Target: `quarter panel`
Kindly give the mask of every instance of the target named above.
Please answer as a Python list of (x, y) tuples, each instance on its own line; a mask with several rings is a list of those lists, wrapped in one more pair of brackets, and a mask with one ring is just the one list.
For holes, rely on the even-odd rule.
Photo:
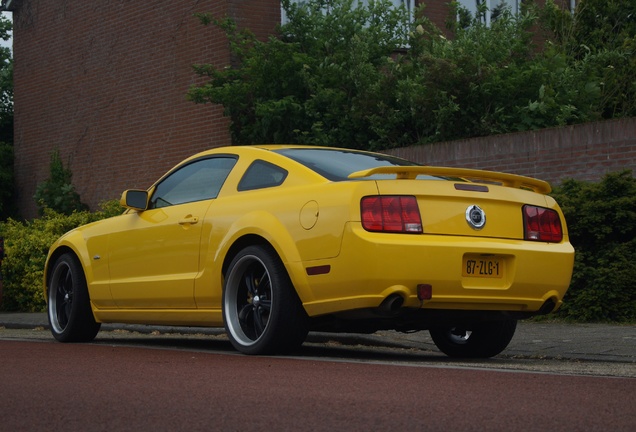
[[(202, 272), (197, 279), (195, 290), (197, 307), (220, 307), (222, 293), (221, 289), (222, 281), (221, 267), (229, 250), (238, 239), (247, 235), (258, 235), (273, 246), (281, 258), (302, 301), (311, 301), (314, 294), (308, 285), (306, 267), (315, 261), (339, 256), (344, 228), (352, 217), (359, 219), (359, 200), (362, 195), (376, 192), (375, 181), (358, 181), (290, 186), (285, 185), (269, 189), (231, 193), (226, 193), (211, 206), (205, 221), (204, 237), (209, 240), (202, 242), (201, 264)], [(308, 211), (316, 215), (313, 224), (307, 224)], [(307, 210), (309, 202), (311, 209)]]

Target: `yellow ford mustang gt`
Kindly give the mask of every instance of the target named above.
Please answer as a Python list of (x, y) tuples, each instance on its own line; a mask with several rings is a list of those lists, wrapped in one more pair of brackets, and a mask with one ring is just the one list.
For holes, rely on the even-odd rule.
[(429, 330), (437, 347), (451, 357), (491, 357), (505, 349), (514, 334), (517, 320), (558, 310), (570, 281), (574, 254), (561, 210), (549, 195), (549, 184), (529, 177), (475, 170), (423, 166), (381, 154), (322, 147), (272, 145), (216, 148), (187, 158), (146, 190), (127, 190), (120, 201), (127, 210), (121, 215), (72, 230), (52, 244), (45, 267), (44, 287), (52, 333), (59, 342), (92, 341), (103, 322), (224, 327), (234, 348), (246, 354), (281, 353), (301, 346), (309, 330), (369, 333), (387, 328), (402, 331)]

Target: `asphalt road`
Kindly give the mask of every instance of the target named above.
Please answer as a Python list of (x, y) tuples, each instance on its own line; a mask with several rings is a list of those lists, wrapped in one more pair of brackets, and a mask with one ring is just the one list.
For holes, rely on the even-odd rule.
[(324, 431), (344, 430), (515, 431), (636, 431), (636, 379), (482, 369), (477, 365), (461, 367), (451, 362), (437, 367), (431, 356), (420, 355), (418, 361), (409, 363), (399, 351), (391, 355), (360, 354), (358, 346), (349, 347), (349, 355), (329, 358), (330, 345), (311, 342), (296, 357), (252, 357), (235, 354), (223, 338), (105, 332), (92, 344), (60, 344), (44, 337), (45, 330), (4, 330), (0, 334), (1, 367), (0, 372), (0, 431), (39, 431), (59, 429), (89, 431), (222, 431), (291, 430)]
[(337, 335), (312, 332), (301, 349), (289, 357), (250, 357), (235, 353), (222, 330), (105, 324), (92, 344), (63, 344), (53, 341), (44, 314), (0, 314), (0, 432), (63, 429), (89, 431), (136, 430), (172, 431), (223, 430), (393, 430), (472, 431), (477, 430), (636, 431), (636, 326), (582, 325), (522, 322), (509, 348), (491, 360), (455, 361), (439, 353), (425, 331), (411, 334), (384, 332), (372, 335)]

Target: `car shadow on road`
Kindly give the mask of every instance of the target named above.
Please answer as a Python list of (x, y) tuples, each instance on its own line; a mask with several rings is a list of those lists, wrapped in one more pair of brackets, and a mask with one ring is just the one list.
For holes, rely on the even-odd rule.
[[(328, 336), (316, 335), (310, 336), (305, 343), (298, 349), (290, 353), (272, 357), (279, 357), (308, 358), (322, 360), (374, 362), (391, 363), (420, 363), (424, 362), (437, 363), (441, 361), (447, 363), (461, 362), (466, 363), (467, 359), (452, 359), (437, 351), (431, 349), (427, 346), (420, 348), (365, 339), (344, 338), (338, 335)], [(152, 334), (144, 334), (124, 331), (122, 332), (100, 332), (93, 343), (98, 344), (136, 347), (158, 349), (171, 349), (193, 351), (212, 354), (233, 355), (242, 355), (234, 349), (225, 334)], [(496, 364), (500, 359), (496, 359), (485, 360)], [(483, 358), (474, 362), (484, 363)]]

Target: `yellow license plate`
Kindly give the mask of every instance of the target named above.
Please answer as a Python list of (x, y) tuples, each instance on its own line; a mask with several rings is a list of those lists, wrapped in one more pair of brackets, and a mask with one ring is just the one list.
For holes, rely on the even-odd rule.
[(462, 274), (465, 277), (497, 278), (503, 278), (504, 268), (503, 261), (501, 258), (492, 256), (468, 255), (463, 257)]

